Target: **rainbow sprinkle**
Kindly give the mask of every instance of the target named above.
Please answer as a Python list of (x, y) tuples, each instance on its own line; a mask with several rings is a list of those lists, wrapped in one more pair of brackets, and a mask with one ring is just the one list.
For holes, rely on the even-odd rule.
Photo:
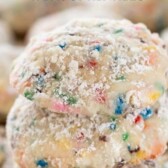
[(111, 123), (109, 127), (111, 130), (115, 130), (116, 128), (116, 123)]
[(123, 134), (122, 133), (122, 137), (123, 141), (126, 141), (129, 137), (129, 133), (127, 132)]
[(63, 49), (65, 48), (67, 44), (64, 42), (63, 42), (59, 44), (59, 47)]
[(145, 109), (141, 111), (140, 115), (142, 116), (144, 120), (149, 119), (153, 114), (153, 112), (151, 108), (145, 108)]
[(36, 163), (37, 167), (43, 168), (47, 168), (48, 166), (48, 162), (42, 159), (38, 160)]
[(99, 52), (103, 51), (102, 50), (102, 46), (101, 45), (97, 45), (93, 47), (93, 50), (97, 50)]
[(33, 91), (29, 91), (27, 90), (24, 94), (25, 97), (30, 100), (33, 100), (33, 97), (35, 93)]
[(125, 104), (123, 99), (120, 95), (117, 99), (116, 105), (117, 104), (115, 109), (115, 113), (116, 115), (120, 115), (124, 113), (123, 112)]

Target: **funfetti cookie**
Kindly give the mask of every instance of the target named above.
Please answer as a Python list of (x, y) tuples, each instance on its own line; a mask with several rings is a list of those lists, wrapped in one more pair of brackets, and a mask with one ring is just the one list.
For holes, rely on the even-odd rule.
[(148, 113), (148, 117), (144, 119), (144, 114), (136, 114), (134, 111), (130, 114), (125, 115), (124, 117), (113, 115), (106, 115), (106, 114), (89, 117), (76, 114), (65, 114), (53, 113), (47, 110), (42, 109), (38, 107), (32, 102), (21, 96), (16, 101), (9, 115), (7, 125), (7, 130), (9, 143), (11, 146), (14, 159), (19, 168), (77, 168), (99, 168), (97, 167), (106, 168), (157, 168), (157, 159), (163, 155), (167, 148), (168, 136), (168, 132), (166, 128), (168, 127), (168, 117), (167, 104), (159, 103), (155, 106), (154, 113), (151, 115), (149, 109)]
[(57, 12), (73, 5), (75, 5), (79, 4), (78, 2), (68, 1), (70, 0), (60, 1), (55, 0), (50, 1), (40, 0), (10, 0), (6, 1), (0, 2), (3, 7), (2, 14), (3, 19), (7, 21), (9, 24), (11, 28), (17, 35), (24, 34), (25, 34), (34, 22), (41, 17), (52, 13)]
[(167, 81), (166, 77), (167, 67), (167, 54), (164, 44), (157, 34), (153, 34), (142, 24), (134, 24), (129, 21), (125, 20), (120, 21), (104, 19), (86, 19), (82, 20), (75, 20), (64, 26), (59, 29), (37, 36), (32, 39), (24, 52), (14, 63), (10, 79), (12, 86), (21, 94), (28, 99), (35, 102), (40, 107), (58, 113), (65, 113), (82, 114), (90, 116), (97, 114), (108, 114), (123, 115), (135, 109), (145, 114), (152, 114), (152, 107), (164, 93), (167, 87)]
[(155, 0), (137, 0), (133, 1), (111, 1), (107, 6), (107, 8), (110, 8), (112, 12), (115, 12), (119, 14), (125, 18), (129, 19), (135, 23), (141, 22), (147, 25), (148, 28), (152, 31), (157, 32), (163, 30), (168, 24), (168, 12), (167, 14), (168, 8), (168, 4), (167, 0), (159, 0), (161, 1)]
[(58, 13), (53, 14), (42, 18), (36, 21), (31, 28), (28, 34), (27, 39), (29, 40), (32, 38), (30, 37), (36, 36), (42, 33), (51, 31), (65, 24), (67, 24), (68, 21), (69, 23), (69, 20), (75, 19), (79, 18), (78, 19), (91, 17), (100, 18), (118, 19), (121, 17), (113, 13), (105, 8), (104, 5), (101, 6), (93, 4), (91, 6), (90, 3), (88, 5), (76, 7), (71, 8)]
[(7, 43), (11, 42), (12, 40), (12, 36), (11, 31), (9, 27), (5, 22), (0, 19), (0, 44)]
[(2, 122), (4, 123), (6, 119), (6, 117), (15, 99), (17, 94), (16, 93), (14, 89), (9, 85), (9, 75), (12, 67), (12, 63), (15, 58), (22, 52), (23, 48), (21, 47), (14, 46), (7, 44), (2, 44), (4, 45), (0, 45), (0, 81), (0, 122)]

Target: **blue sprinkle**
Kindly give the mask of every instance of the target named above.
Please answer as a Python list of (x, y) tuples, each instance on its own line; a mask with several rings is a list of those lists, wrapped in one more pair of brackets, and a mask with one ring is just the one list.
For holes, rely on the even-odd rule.
[(62, 43), (61, 44), (60, 42), (59, 47), (63, 49), (65, 48), (67, 44), (64, 42)]
[(97, 45), (93, 47), (93, 50), (97, 50), (99, 52), (103, 51), (102, 50), (102, 46), (98, 45)]
[(146, 108), (143, 110), (142, 111), (140, 114), (143, 118), (145, 120), (149, 118), (153, 115), (153, 113), (152, 109), (148, 108)]
[(115, 112), (116, 115), (120, 115), (123, 114), (124, 106), (125, 104), (123, 99), (120, 95), (117, 99), (116, 105), (117, 103), (116, 107)]
[(115, 130), (116, 128), (116, 124), (115, 123), (111, 123), (109, 127), (111, 130)]
[(129, 144), (127, 147), (128, 151), (131, 151), (131, 146)]
[(42, 87), (43, 85), (44, 87), (44, 78), (41, 76), (39, 76), (38, 79), (37, 84)]
[(38, 160), (36, 163), (36, 165), (41, 167), (39, 168), (47, 168), (48, 166), (48, 162), (42, 159)]

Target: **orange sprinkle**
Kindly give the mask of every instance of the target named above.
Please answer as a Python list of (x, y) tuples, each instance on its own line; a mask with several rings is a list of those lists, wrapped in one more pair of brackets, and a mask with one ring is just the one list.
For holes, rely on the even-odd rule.
[(154, 143), (154, 144), (152, 148), (152, 154), (150, 155), (150, 159), (154, 159), (158, 156), (164, 153), (166, 148), (166, 145), (163, 144), (159, 142), (158, 142)]
[(25, 86), (23, 87), (30, 87), (31, 86), (31, 82), (30, 81), (26, 81), (23, 85)]
[(151, 53), (149, 56), (149, 63), (153, 65), (156, 64), (157, 60), (157, 56), (156, 53)]

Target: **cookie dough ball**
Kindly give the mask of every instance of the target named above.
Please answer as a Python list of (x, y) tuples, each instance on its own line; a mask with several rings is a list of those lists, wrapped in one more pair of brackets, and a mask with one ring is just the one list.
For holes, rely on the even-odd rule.
[(36, 168), (40, 167), (45, 168), (49, 167), (52, 168), (72, 168), (76, 167), (81, 168), (118, 168), (125, 165), (130, 165), (130, 167), (144, 163), (150, 160), (156, 161), (154, 160), (163, 154), (167, 150), (168, 134), (167, 128), (168, 126), (168, 115), (167, 106), (163, 106), (159, 104), (153, 108), (154, 112), (149, 118), (145, 119), (142, 113), (137, 111), (132, 111), (132, 113), (125, 114), (125, 116), (109, 115), (97, 115), (90, 117), (72, 114), (66, 114), (52, 113), (38, 107), (32, 102), (20, 96), (16, 101), (8, 117), (7, 125), (8, 139), (11, 145), (14, 158), (16, 163), (22, 168)]
[(135, 1), (128, 1), (112, 2), (111, 5), (111, 10), (114, 11), (115, 11), (124, 17), (136, 23), (139, 22), (141, 22), (145, 24), (153, 31), (159, 31), (166, 27), (168, 24), (168, 12), (167, 14), (168, 8), (168, 4), (167, 0), (160, 0), (162, 1), (154, 0), (140, 0)]
[(1, 20), (0, 21), (0, 45), (2, 43), (6, 43), (11, 41), (12, 39), (11, 31), (10, 30), (7, 24)]
[(88, 19), (84, 20), (76, 20), (61, 28), (48, 33), (33, 38), (23, 54), (18, 58), (14, 64), (11, 76), (11, 85), (29, 100), (33, 100), (41, 107), (55, 112), (66, 113), (80, 113), (88, 115), (93, 115), (97, 113), (116, 114), (121, 115), (130, 108), (136, 108), (143, 110), (154, 104), (164, 92), (167, 87), (167, 81), (165, 77), (165, 73), (167, 68), (167, 55), (166, 51), (163, 47), (163, 43), (156, 34), (151, 34), (149, 30), (142, 24), (133, 24), (126, 20), (119, 21), (99, 19)]
[(23, 49), (21, 48), (23, 47), (18, 47), (12, 46), (8, 44), (4, 44), (6, 45), (0, 45), (0, 68), (1, 66), (0, 71), (0, 122), (4, 122), (7, 114), (14, 101), (16, 96), (16, 92), (10, 87), (9, 82), (9, 73), (10, 73), (13, 60), (20, 54)]
[[(70, 0), (62, 1), (57, 1), (33, 0), (7, 0), (9, 1), (4, 1), (2, 2), (3, 8), (3, 13), (2, 17), (6, 20), (14, 31), (19, 34), (23, 34), (30, 28), (34, 21), (38, 19), (40, 17), (50, 13), (57, 12), (62, 9), (66, 8), (74, 4), (73, 2), (69, 1)], [(77, 3), (77, 2), (75, 3), (76, 5)]]
[[(29, 32), (28, 37), (29, 40), (32, 36), (38, 35), (44, 32), (48, 32), (54, 29), (67, 23), (69, 20), (78, 18), (97, 17), (115, 19), (113, 18), (118, 18), (120, 17), (112, 13), (112, 12), (108, 10), (105, 10), (104, 6), (92, 6), (87, 5), (83, 6), (71, 8), (62, 12), (51, 15), (48, 16), (38, 20), (32, 27)], [(87, 14), (86, 12), (87, 10)]]

